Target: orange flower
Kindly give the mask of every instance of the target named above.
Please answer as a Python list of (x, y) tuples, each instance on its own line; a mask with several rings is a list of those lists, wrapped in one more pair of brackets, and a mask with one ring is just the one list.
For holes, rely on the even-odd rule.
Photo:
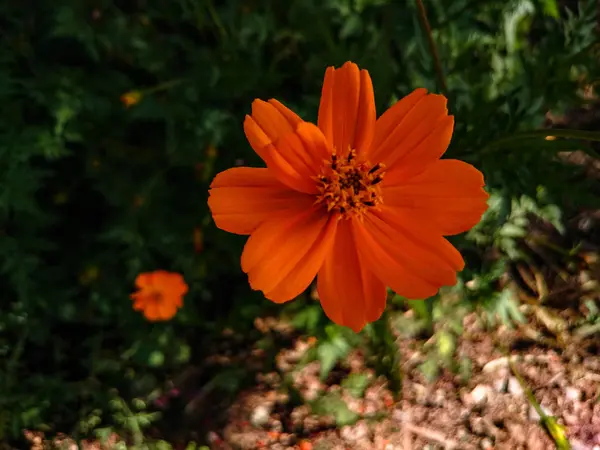
[(465, 267), (461, 254), (442, 236), (462, 233), (477, 224), (487, 207), (482, 174), (469, 164), (456, 160), (439, 160), (451, 141), (454, 119), (448, 115), (446, 97), (417, 89), (394, 105), (377, 120), (372, 83), (367, 71), (348, 61), (339, 70), (331, 67), (326, 70), (318, 116), (318, 126), (304, 121), (277, 100), (254, 100), (251, 115), (245, 117), (244, 130), (251, 146), (266, 163), (267, 168), (233, 168), (218, 174), (212, 183), (208, 203), (217, 227), (230, 232), (249, 236), (240, 263), (253, 289), (262, 291), (267, 298), (278, 303), (289, 301), (303, 292), (317, 275), (317, 287), (322, 307), (332, 321), (359, 331), (366, 323), (378, 320), (386, 305), (386, 285), (408, 299), (422, 299), (436, 294), (440, 286), (456, 284), (456, 273)]
[(134, 302), (133, 308), (138, 311), (142, 311), (146, 318), (151, 321), (170, 320), (176, 313), (178, 308), (182, 307), (183, 303), (183, 297), (188, 291), (188, 287), (181, 275), (177, 273), (173, 273), (161, 270), (139, 274), (135, 281), (138, 291), (130, 295)]
[(141, 92), (137, 90), (132, 90), (134, 91), (129, 91), (121, 95), (120, 99), (123, 104), (128, 108), (137, 104), (141, 100), (143, 96), (142, 92)]

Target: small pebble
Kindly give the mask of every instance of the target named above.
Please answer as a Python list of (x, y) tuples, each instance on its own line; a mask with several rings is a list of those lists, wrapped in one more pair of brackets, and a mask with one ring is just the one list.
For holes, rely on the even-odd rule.
[(586, 444), (578, 440), (574, 439), (570, 439), (571, 449), (574, 450), (588, 450), (589, 448)]
[(259, 405), (253, 410), (251, 414), (250, 421), (253, 426), (258, 428), (262, 427), (268, 423), (270, 418), (271, 408), (266, 405)]
[(424, 405), (427, 401), (427, 389), (423, 385), (416, 383), (413, 386), (415, 393), (415, 399), (418, 404)]
[(507, 389), (509, 393), (515, 396), (521, 396), (525, 393), (517, 378), (515, 377), (510, 377), (508, 380), (508, 384)]
[(367, 424), (363, 421), (362, 421), (353, 426), (347, 426), (343, 427), (340, 431), (340, 437), (344, 440), (348, 442), (354, 442), (365, 439), (367, 436), (368, 438), (369, 430)]
[[(536, 409), (531, 404), (528, 414), (529, 420), (534, 421), (539, 421), (540, 417)], [(548, 416), (552, 416), (552, 412), (545, 407), (541, 406), (542, 411)]]
[(582, 395), (580, 390), (571, 386), (570, 386), (565, 389), (565, 399), (568, 401), (577, 402), (581, 400), (581, 395)]
[(485, 404), (488, 400), (490, 396), (490, 391), (491, 391), (490, 387), (486, 385), (480, 384), (475, 387), (471, 392), (469, 396), (471, 403), (475, 405), (481, 405)]
[(563, 413), (563, 417), (566, 425), (574, 425), (578, 424), (579, 420), (579, 418), (577, 415), (573, 414)]
[[(509, 368), (509, 357), (501, 357), (496, 359), (495, 359), (486, 363), (485, 364), (482, 369), (483, 372), (493, 374), (503, 370), (508, 370)], [(518, 360), (518, 356), (512, 355), (510, 359), (512, 362), (516, 362)]]
[(442, 406), (445, 402), (446, 397), (445, 393), (443, 389), (437, 389), (434, 394), (432, 401), (432, 403), (436, 406)]
[(474, 417), (469, 420), (469, 422), (470, 428), (473, 433), (477, 435), (485, 435), (485, 425), (484, 420), (480, 417)]
[(279, 420), (274, 420), (270, 422), (270, 427), (272, 431), (280, 432), (283, 430), (283, 426), (281, 421)]
[(499, 393), (506, 393), (508, 388), (508, 379), (506, 378), (498, 378), (498, 379), (494, 381), (493, 386), (495, 391)]
[(486, 438), (484, 438), (480, 443), (480, 448), (483, 450), (488, 450), (493, 448), (493, 444), (490, 439)]

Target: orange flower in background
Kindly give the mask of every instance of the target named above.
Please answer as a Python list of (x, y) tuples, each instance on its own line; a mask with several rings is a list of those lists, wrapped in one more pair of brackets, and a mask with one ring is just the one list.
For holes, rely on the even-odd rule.
[(464, 232), (476, 225), (487, 208), (487, 200), (482, 173), (470, 165), (457, 160), (440, 160), (451, 140), (454, 118), (448, 115), (446, 98), (419, 88), (396, 103), (377, 120), (370, 74), (348, 61), (339, 70), (331, 67), (326, 70), (318, 116), (318, 126), (304, 121), (277, 100), (254, 100), (251, 115), (245, 117), (244, 130), (251, 146), (266, 163), (266, 168), (237, 167), (219, 173), (212, 182), (208, 203), (217, 226), (225, 231), (249, 236), (240, 263), (253, 289), (262, 291), (267, 298), (278, 303), (290, 301), (303, 292), (317, 275), (317, 287), (323, 310), (332, 321), (359, 331), (369, 322), (377, 320), (386, 306), (386, 286), (408, 299), (423, 299), (436, 294), (440, 287), (455, 285), (457, 272), (465, 267), (461, 254), (443, 237)]
[(134, 91), (129, 91), (121, 95), (120, 99), (123, 104), (128, 108), (135, 105), (140, 102), (143, 96), (142, 92), (141, 92), (137, 90), (132, 90)]
[(181, 275), (177, 273), (173, 273), (162, 270), (139, 274), (135, 281), (138, 291), (130, 295), (134, 302), (132, 307), (138, 311), (142, 311), (146, 318), (150, 321), (154, 321), (169, 320), (176, 314), (177, 310), (183, 306), (183, 297), (188, 291), (188, 287)]

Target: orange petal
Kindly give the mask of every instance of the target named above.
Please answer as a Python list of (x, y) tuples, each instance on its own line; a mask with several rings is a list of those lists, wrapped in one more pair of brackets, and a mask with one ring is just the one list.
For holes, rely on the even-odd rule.
[(141, 292), (132, 293), (130, 297), (133, 301), (133, 309), (139, 311), (143, 310), (148, 302), (147, 296)]
[(343, 155), (347, 153), (350, 148), (356, 149), (359, 154), (368, 150), (373, 138), (376, 116), (373, 88), (369, 73), (365, 70), (360, 70), (356, 64), (347, 61), (341, 68), (337, 69), (330, 67), (326, 70), (318, 116), (318, 124), (328, 141), (332, 143), (338, 154)]
[(319, 109), (318, 112), (318, 126), (322, 131), (328, 142), (334, 144), (333, 111), (333, 88), (335, 72), (336, 71), (334, 67), (328, 67), (326, 70), (323, 83)]
[(396, 176), (400, 179), (408, 173), (412, 174), (419, 173), (429, 164), (439, 159), (447, 149), (452, 135), (454, 121), (452, 116), (448, 116), (446, 106), (447, 100), (444, 96), (431, 94), (425, 96), (425, 90), (417, 90), (385, 112), (377, 122), (372, 152), (370, 157), (372, 161), (385, 163), (389, 169), (386, 178)]
[(288, 135), (293, 134), (302, 122), (301, 118), (276, 100), (271, 99), (267, 102), (260, 100), (255, 100), (252, 105), (252, 115), (245, 118), (244, 125), (244, 131), (251, 146), (264, 161), (278, 179), (283, 183), (294, 189), (308, 193), (316, 193), (316, 186), (309, 177), (314, 175), (306, 166), (305, 160), (295, 147), (284, 139)]
[(158, 276), (155, 284), (157, 289), (166, 296), (172, 297), (179, 298), (187, 293), (188, 287), (184, 280), (182, 275), (178, 273), (170, 272), (164, 272), (159, 276)]
[(309, 122), (304, 122), (298, 125), (296, 133), (303, 145), (304, 153), (311, 158), (309, 163), (314, 175), (319, 173), (323, 164), (324, 160), (330, 160), (332, 151), (331, 146), (322, 132), (317, 126)]
[(423, 88), (418, 88), (398, 101), (382, 114), (377, 121), (375, 127), (375, 133), (372, 144), (373, 151), (375, 151), (372, 157), (379, 157), (378, 149), (380, 149), (382, 144), (393, 131), (395, 128), (414, 107), (423, 97), (427, 95), (427, 90)]
[(401, 214), (410, 217), (419, 216), (422, 222), (428, 222), (443, 235), (453, 235), (467, 231), (479, 222), (483, 213), (488, 209), (487, 202), (489, 195), (483, 188), (485, 184), (482, 173), (469, 164), (456, 160), (439, 160), (430, 165), (424, 172), (398, 185), (389, 185), (389, 180), (386, 181), (383, 191), (383, 197), (385, 204), (402, 210)]
[(257, 98), (252, 104), (252, 111), (251, 118), (259, 129), (247, 136), (250, 143), (254, 150), (261, 156), (262, 151), (266, 145), (273, 143), (286, 134), (293, 131), (302, 119), (278, 101), (271, 99), (268, 103)]
[(175, 299), (164, 298), (162, 303), (157, 306), (159, 316), (161, 320), (167, 320), (171, 319), (176, 315), (177, 311), (177, 304), (173, 300)]
[(152, 286), (152, 282), (153, 278), (152, 273), (142, 273), (138, 274), (135, 280), (135, 284), (138, 289), (143, 289)]
[(338, 225), (335, 242), (318, 275), (318, 293), (323, 308), (328, 317), (337, 324), (349, 327), (358, 333), (367, 323), (377, 320), (381, 316), (386, 304), (386, 286), (360, 263), (357, 248), (357, 243), (353, 235), (351, 222), (343, 219)]
[[(331, 149), (330, 145), (319, 128), (313, 124), (307, 122), (303, 122), (298, 125), (295, 132), (287, 134), (278, 140), (274, 145), (279, 155), (286, 160), (286, 163), (296, 171), (297, 177), (301, 183), (310, 182), (309, 189), (302, 192), (312, 193), (316, 193), (317, 189), (313, 179), (320, 172), (325, 160), (329, 160), (331, 156)], [(304, 188), (304, 186), (300, 186), (299, 190)]]
[(152, 321), (157, 321), (161, 320), (161, 312), (157, 303), (152, 303), (148, 305), (143, 309), (143, 313), (147, 320)]
[(384, 205), (381, 210), (367, 215), (362, 223), (356, 223), (355, 228), (360, 253), (376, 276), (398, 294), (408, 298), (419, 299), (434, 295), (442, 285), (451, 286), (456, 283), (456, 272), (462, 270), (464, 263), (460, 254), (449, 242), (425, 223), (415, 222), (409, 215), (405, 216)]
[(208, 204), (217, 227), (229, 232), (245, 235), (252, 233), (263, 221), (275, 215), (287, 214), (292, 211), (307, 209), (313, 204), (314, 198), (291, 189), (278, 181), (269, 169), (239, 167), (226, 170), (218, 174), (212, 182), (209, 194)]
[(292, 125), (292, 129), (304, 121), (299, 116), (276, 99), (271, 99), (267, 102), (278, 110), (281, 115), (285, 117), (285, 119)]
[(263, 222), (252, 234), (246, 244), (241, 258), (242, 270), (248, 274), (250, 284), (253, 289), (262, 291), (269, 300), (279, 303), (291, 300), (303, 292), (315, 277), (322, 264), (326, 254), (332, 246), (338, 219), (333, 215), (324, 214), (322, 209), (311, 208)]

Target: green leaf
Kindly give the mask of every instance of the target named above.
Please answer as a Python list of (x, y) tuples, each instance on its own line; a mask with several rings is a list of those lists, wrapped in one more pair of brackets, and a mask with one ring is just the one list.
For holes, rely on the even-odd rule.
[(521, 0), (515, 4), (515, 6), (512, 10), (507, 12), (504, 17), (504, 27), (507, 51), (511, 54), (518, 49), (518, 38), (519, 26), (523, 21), (531, 16), (535, 11), (533, 3), (528, 0)]
[(182, 364), (188, 362), (190, 358), (191, 354), (191, 347), (185, 343), (181, 343), (178, 348), (177, 354), (175, 359), (178, 364)]
[(340, 32), (340, 39), (346, 39), (351, 36), (360, 34), (362, 27), (362, 21), (360, 15), (356, 14), (352, 14), (354, 15), (349, 16), (345, 22)]
[(159, 367), (163, 365), (164, 364), (165, 356), (163, 352), (159, 350), (155, 350), (150, 353), (150, 354), (148, 358), (148, 362), (149, 366), (154, 367)]
[(558, 19), (559, 19), (559, 11), (558, 4), (556, 0), (542, 0), (543, 10), (544, 14), (553, 18)]
[(456, 337), (449, 332), (442, 330), (437, 333), (437, 338), (436, 340), (438, 353), (445, 361), (451, 360), (452, 357), (456, 348)]
[(331, 342), (325, 342), (320, 344), (318, 348), (317, 353), (320, 364), (320, 376), (321, 380), (325, 380), (338, 361), (343, 357), (343, 352), (340, 351), (339, 347), (335, 344)]
[(368, 375), (359, 373), (352, 373), (341, 382), (341, 386), (349, 392), (353, 397), (358, 398), (362, 397), (367, 388), (369, 384), (369, 379)]
[(438, 376), (440, 368), (438, 363), (433, 357), (429, 357), (426, 361), (419, 366), (419, 369), (422, 373), (425, 378), (428, 382), (433, 382)]
[(333, 416), (337, 425), (341, 427), (348, 425), (352, 425), (357, 422), (360, 418), (359, 414), (349, 409), (348, 406), (341, 397), (339, 393), (330, 393), (310, 403), (311, 408), (313, 413), (322, 416)]
[[(536, 140), (545, 140), (546, 136), (551, 136), (559, 138), (598, 142), (600, 141), (600, 132), (594, 131), (575, 130), (569, 129), (543, 129), (541, 130), (534, 130), (521, 132), (517, 132), (493, 141), (480, 151), (480, 154), (486, 154), (493, 151), (502, 149), (504, 150), (514, 148), (526, 142), (534, 143)], [(595, 151), (590, 148), (583, 147), (582, 150), (594, 157), (598, 157)], [(555, 144), (550, 144), (548, 148), (555, 150)]]
[(323, 315), (321, 305), (309, 305), (304, 307), (298, 312), (293, 316), (292, 322), (295, 328), (306, 330), (308, 333), (312, 334), (316, 332), (320, 321)]
[(162, 440), (159, 440), (154, 443), (156, 450), (172, 450), (173, 448), (171, 444), (166, 441)]
[(320, 363), (320, 376), (322, 380), (325, 380), (338, 361), (346, 357), (352, 348), (352, 347), (346, 336), (346, 328), (335, 325), (328, 325), (325, 330), (327, 335), (327, 338), (319, 342), (317, 350), (317, 356)]
[(511, 238), (518, 238), (526, 236), (527, 232), (524, 228), (515, 225), (511, 223), (507, 223), (500, 229), (499, 234), (501, 236)]
[(139, 398), (135, 398), (133, 399), (132, 400), (132, 406), (136, 409), (140, 411), (145, 410), (146, 408), (146, 402)]
[(494, 316), (498, 316), (504, 324), (510, 327), (514, 327), (514, 322), (524, 323), (526, 319), (525, 318), (519, 309), (512, 292), (508, 287), (501, 292), (494, 294), (490, 300), (488, 306), (488, 312)]
[(407, 305), (413, 310), (417, 318), (428, 319), (431, 315), (426, 304), (424, 300), (406, 300)]

